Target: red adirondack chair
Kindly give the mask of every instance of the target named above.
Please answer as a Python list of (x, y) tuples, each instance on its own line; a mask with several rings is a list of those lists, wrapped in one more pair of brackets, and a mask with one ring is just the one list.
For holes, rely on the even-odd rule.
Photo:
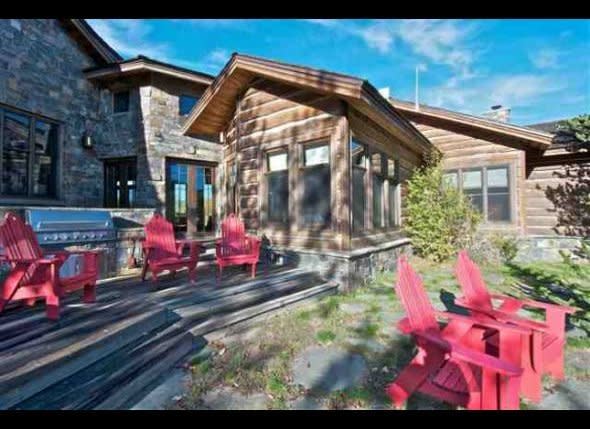
[[(151, 271), (153, 281), (157, 283), (157, 277), (160, 272), (168, 270), (174, 275), (177, 270), (187, 266), (190, 281), (194, 283), (196, 274), (196, 267), (198, 263), (201, 244), (197, 241), (188, 239), (179, 240), (175, 238), (173, 225), (162, 216), (156, 213), (145, 225), (145, 238), (142, 242), (143, 259), (142, 280), (144, 280), (148, 269)], [(189, 248), (189, 256), (183, 256), (183, 250), (187, 245)]]
[[(496, 294), (489, 294), (479, 268), (469, 257), (467, 252), (463, 250), (459, 254), (458, 261), (455, 272), (457, 280), (461, 286), (464, 296), (457, 299), (456, 303), (468, 309), (474, 317), (480, 320), (493, 320), (514, 325), (527, 329), (529, 337), (522, 343), (521, 365), (524, 369), (521, 388), (522, 394), (531, 400), (536, 402), (540, 401), (542, 392), (542, 375), (546, 372), (558, 380), (564, 379), (565, 315), (573, 313), (577, 310), (572, 307), (552, 304), (526, 299), (517, 299), (513, 297)], [(546, 317), (544, 322), (536, 321), (522, 317), (516, 314), (522, 307), (530, 307), (545, 310)], [(493, 298), (503, 302), (497, 309), (493, 304)], [(496, 341), (492, 338), (492, 345)]]
[[(0, 225), (0, 240), (4, 249), (3, 260), (11, 265), (11, 270), (4, 282), (0, 287), (0, 313), (9, 301), (23, 300), (29, 305), (33, 305), (38, 298), (45, 299), (47, 318), (55, 320), (59, 318), (59, 305), (60, 299), (65, 293), (84, 288), (83, 301), (87, 303), (95, 301), (95, 293), (96, 281), (98, 276), (97, 251), (78, 251), (74, 252), (60, 251), (54, 251), (51, 255), (45, 256), (31, 227), (27, 225), (17, 216), (13, 213), (7, 213)], [(82, 270), (79, 274), (69, 277), (59, 277), (59, 269), (68, 257), (74, 254), (83, 254), (83, 265)]]
[(261, 240), (257, 237), (246, 235), (245, 230), (244, 223), (241, 221), (232, 213), (224, 219), (221, 225), (222, 238), (216, 241), (216, 257), (218, 268), (218, 279), (221, 279), (224, 266), (250, 264), (251, 266), (251, 274), (254, 279), (256, 272), (256, 266), (259, 260)]
[[(450, 403), (472, 409), (519, 409), (518, 388), (522, 369), (506, 361), (515, 343), (518, 347), (523, 330), (492, 321), (480, 323), (469, 317), (445, 312), (435, 311), (429, 300), (420, 277), (412, 270), (405, 256), (398, 258), (396, 290), (408, 316), (398, 323), (398, 328), (403, 332), (412, 335), (417, 343), (418, 353), (386, 389), (395, 406), (400, 407), (410, 395), (417, 391)], [(483, 334), (487, 329), (492, 329), (499, 333), (501, 341), (501, 351), (500, 358), (486, 354)], [(436, 316), (447, 318), (449, 322), (442, 330), (439, 326)]]

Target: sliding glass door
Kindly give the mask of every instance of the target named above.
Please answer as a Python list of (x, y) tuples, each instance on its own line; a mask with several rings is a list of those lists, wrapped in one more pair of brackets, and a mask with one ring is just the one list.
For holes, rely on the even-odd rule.
[(172, 221), (177, 231), (185, 232), (189, 235), (206, 235), (215, 233), (215, 191), (214, 187), (215, 175), (215, 165), (193, 162), (185, 160), (167, 159), (166, 164), (166, 202), (167, 218)]

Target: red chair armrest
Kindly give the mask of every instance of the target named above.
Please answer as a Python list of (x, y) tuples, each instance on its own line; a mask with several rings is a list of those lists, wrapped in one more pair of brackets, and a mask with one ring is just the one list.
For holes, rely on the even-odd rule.
[(465, 316), (452, 313), (439, 311), (435, 311), (435, 314), (440, 317), (465, 323), (469, 323), (472, 325), (477, 325), (492, 329), (516, 332), (522, 334), (530, 334), (530, 330), (517, 326), (499, 322), (491, 320), (482, 320), (476, 319), (471, 316)]
[(529, 299), (519, 299), (507, 296), (496, 294), (491, 294), (492, 298), (496, 299), (509, 300), (516, 300), (521, 302), (523, 306), (528, 306), (530, 307), (543, 309), (547, 311), (561, 311), (565, 313), (572, 314), (579, 310), (575, 307), (565, 305), (548, 303)]
[(455, 359), (470, 363), (483, 368), (489, 369), (500, 374), (513, 377), (522, 375), (523, 370), (515, 365), (509, 363), (487, 354), (471, 349), (453, 341), (443, 338), (439, 333), (419, 331), (415, 331), (413, 334), (440, 348), (451, 356), (450, 357)]

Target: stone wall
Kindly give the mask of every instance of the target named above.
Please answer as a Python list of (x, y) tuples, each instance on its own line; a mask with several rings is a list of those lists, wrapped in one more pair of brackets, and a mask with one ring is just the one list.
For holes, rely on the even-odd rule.
[(411, 254), (410, 240), (405, 238), (385, 243), (378, 246), (364, 248), (349, 252), (324, 252), (302, 249), (288, 249), (274, 248), (271, 252), (265, 251), (266, 258), (274, 254), (273, 263), (284, 263), (313, 270), (326, 279), (338, 283), (340, 291), (347, 291), (362, 287), (375, 278), (376, 273), (386, 270), (395, 272), (397, 264), (397, 259), (402, 253)]
[[(61, 198), (56, 204), (84, 207), (102, 207), (104, 203), (104, 159), (138, 156), (136, 206), (163, 209), (165, 200), (165, 156), (217, 162), (221, 160), (221, 147), (215, 143), (180, 135), (180, 126), (185, 119), (178, 113), (178, 96), (183, 93), (199, 97), (207, 86), (159, 75), (146, 75), (118, 81), (108, 88), (91, 82), (83, 75), (83, 70), (97, 65), (68, 34), (57, 20), (47, 19), (21, 20), (1, 19), (0, 24), (0, 103), (51, 118), (63, 124), (63, 144), (61, 152), (62, 173)], [(128, 112), (113, 114), (111, 89), (130, 89), (130, 108)], [(96, 142), (92, 149), (82, 149), (81, 140), (84, 131), (90, 132)]]
[(141, 104), (145, 112), (144, 119), (146, 140), (145, 155), (146, 170), (144, 170), (146, 185), (142, 199), (145, 206), (163, 210), (165, 205), (165, 161), (167, 157), (188, 159), (194, 161), (220, 162), (222, 155), (221, 144), (185, 136), (181, 134), (180, 129), (187, 116), (179, 116), (179, 96), (183, 94), (199, 97), (207, 86), (153, 74), (149, 86), (141, 87)]
[[(81, 70), (97, 65), (68, 34), (56, 19), (0, 19), (0, 103), (54, 119), (63, 123), (63, 143), (61, 157), (63, 176), (61, 187), (61, 202), (71, 206), (99, 207), (103, 205), (103, 166), (100, 158), (133, 153), (142, 136), (140, 117), (141, 113), (137, 107), (139, 99), (137, 95), (131, 97), (131, 112), (112, 116), (112, 100), (110, 91), (102, 90), (85, 78)], [(96, 147), (91, 150), (83, 149), (80, 142), (85, 130), (91, 131), (96, 138)]]
[(575, 249), (581, 247), (582, 237), (552, 236), (531, 236), (518, 239), (518, 251), (515, 262), (537, 262), (541, 261), (550, 262), (560, 262), (563, 260), (559, 252), (562, 251), (572, 254)]

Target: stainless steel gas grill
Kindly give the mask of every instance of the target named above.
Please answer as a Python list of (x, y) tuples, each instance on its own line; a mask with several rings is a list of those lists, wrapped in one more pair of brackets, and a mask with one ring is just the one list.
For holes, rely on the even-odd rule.
[[(78, 250), (94, 249), (101, 250), (101, 255), (99, 259), (100, 278), (108, 277), (110, 273), (116, 271), (116, 246), (117, 234), (110, 211), (106, 210), (87, 209), (36, 208), (25, 210), (25, 220), (32, 228), (40, 244), (49, 255), (52, 250), (68, 250), (74, 252)], [(75, 275), (79, 268), (78, 257), (72, 256), (64, 264), (60, 272), (62, 276)]]
[(28, 209), (25, 213), (26, 220), (31, 226), (42, 246), (57, 244), (83, 244), (107, 241), (116, 239), (116, 231), (114, 227), (110, 212), (105, 210), (100, 210), (82, 209), (78, 210), (66, 209)]

